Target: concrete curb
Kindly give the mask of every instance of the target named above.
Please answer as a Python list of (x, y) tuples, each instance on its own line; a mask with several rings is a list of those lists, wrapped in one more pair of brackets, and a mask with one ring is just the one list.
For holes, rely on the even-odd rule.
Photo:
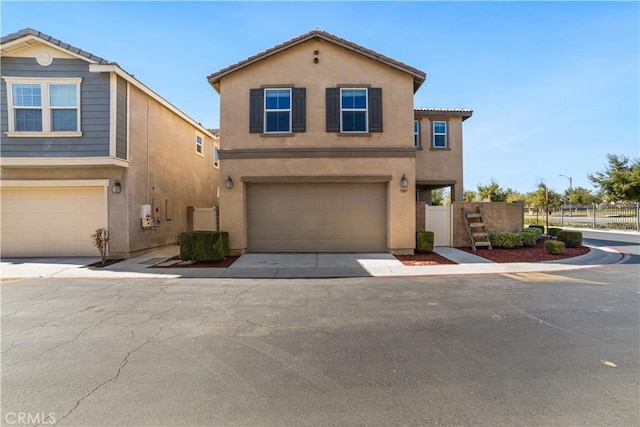
[(598, 267), (623, 262), (624, 254), (610, 248), (586, 245), (592, 250), (584, 255), (562, 260), (531, 263), (495, 263), (468, 253), (450, 248), (439, 248), (435, 251), (459, 263), (455, 265), (418, 266), (405, 266), (398, 263), (365, 263), (358, 267), (343, 266), (339, 267), (302, 267), (296, 266), (285, 268), (270, 266), (260, 266), (252, 268), (167, 268), (149, 268), (151, 260), (156, 264), (174, 256), (176, 252), (176, 247), (165, 248), (100, 269), (83, 268), (83, 266), (98, 261), (98, 258), (79, 258), (67, 259), (60, 263), (53, 263), (44, 259), (20, 260), (2, 260), (0, 271), (1, 279), (9, 279), (35, 277), (76, 278), (212, 278), (220, 279), (235, 278), (273, 279), (280, 278), (335, 278), (368, 277), (421, 276), (452, 275), (494, 274), (528, 272), (556, 272)]

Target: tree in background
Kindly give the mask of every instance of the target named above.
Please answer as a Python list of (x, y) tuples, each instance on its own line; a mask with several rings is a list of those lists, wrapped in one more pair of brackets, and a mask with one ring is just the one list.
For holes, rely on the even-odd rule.
[(431, 191), (431, 206), (445, 206), (450, 205), (451, 201), (450, 191), (445, 192), (445, 188), (440, 188)]
[(640, 159), (631, 160), (627, 157), (623, 155), (607, 154), (608, 163), (604, 171), (600, 171), (593, 174), (588, 174), (588, 178), (597, 186), (601, 189), (608, 201), (640, 201)]
[(478, 193), (479, 199), (483, 201), (488, 200), (492, 202), (502, 202), (506, 201), (507, 197), (507, 192), (503, 189), (500, 186), (496, 181), (492, 179), (490, 184), (486, 185), (478, 184)]
[(524, 202), (525, 200), (525, 195), (517, 191), (510, 188), (505, 189), (506, 197), (505, 201), (510, 203), (517, 202)]
[[(525, 202), (527, 205), (536, 207), (538, 211), (544, 211), (544, 207), (546, 203), (546, 195), (547, 187), (544, 182), (539, 182), (537, 185), (538, 189), (536, 191), (525, 194)], [(548, 190), (549, 208), (550, 212), (555, 207), (562, 205), (562, 196), (558, 193), (553, 190), (549, 189)]]
[(596, 202), (596, 196), (589, 190), (583, 187), (577, 187), (572, 190), (568, 189), (564, 192), (563, 200), (573, 205), (588, 205)]
[(468, 202), (472, 202), (477, 201), (477, 194), (472, 190), (465, 190), (463, 194), (463, 201)]

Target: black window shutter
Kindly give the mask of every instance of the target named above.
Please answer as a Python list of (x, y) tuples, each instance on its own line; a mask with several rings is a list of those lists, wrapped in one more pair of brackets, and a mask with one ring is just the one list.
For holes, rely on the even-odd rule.
[(340, 88), (326, 88), (326, 132), (340, 132)]
[(383, 132), (382, 107), (382, 88), (369, 88), (368, 92), (369, 124), (369, 132)]
[(306, 132), (306, 88), (292, 88), (292, 132)]
[(263, 89), (250, 89), (250, 133), (263, 133), (264, 128), (263, 127), (264, 113), (263, 115), (264, 103), (264, 94)]

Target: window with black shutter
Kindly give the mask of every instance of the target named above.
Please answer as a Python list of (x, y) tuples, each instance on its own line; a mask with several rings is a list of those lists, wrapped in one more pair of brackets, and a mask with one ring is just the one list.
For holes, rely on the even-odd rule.
[(250, 124), (249, 122), (250, 133), (255, 133), (276, 134), (302, 132), (306, 132), (306, 92), (305, 88), (261, 88), (250, 90)]
[(339, 133), (352, 134), (375, 132), (383, 132), (382, 119), (382, 88), (326, 88), (326, 131)]

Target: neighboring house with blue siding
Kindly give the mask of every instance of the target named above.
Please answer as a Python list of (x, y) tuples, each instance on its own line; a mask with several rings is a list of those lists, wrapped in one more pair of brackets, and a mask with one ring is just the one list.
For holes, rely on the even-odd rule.
[[(156, 247), (176, 242), (178, 234), (188, 228), (187, 206), (208, 207), (217, 205), (218, 169), (217, 154), (218, 138), (122, 69), (119, 65), (69, 45), (32, 29), (26, 29), (2, 38), (0, 53), (1, 77), (0, 91), (1, 229), (1, 256), (40, 256), (97, 255), (97, 249), (92, 246), (90, 236), (97, 228), (107, 228), (111, 231), (110, 256), (125, 257)], [(153, 228), (142, 228), (141, 213), (143, 204), (152, 206)]]

